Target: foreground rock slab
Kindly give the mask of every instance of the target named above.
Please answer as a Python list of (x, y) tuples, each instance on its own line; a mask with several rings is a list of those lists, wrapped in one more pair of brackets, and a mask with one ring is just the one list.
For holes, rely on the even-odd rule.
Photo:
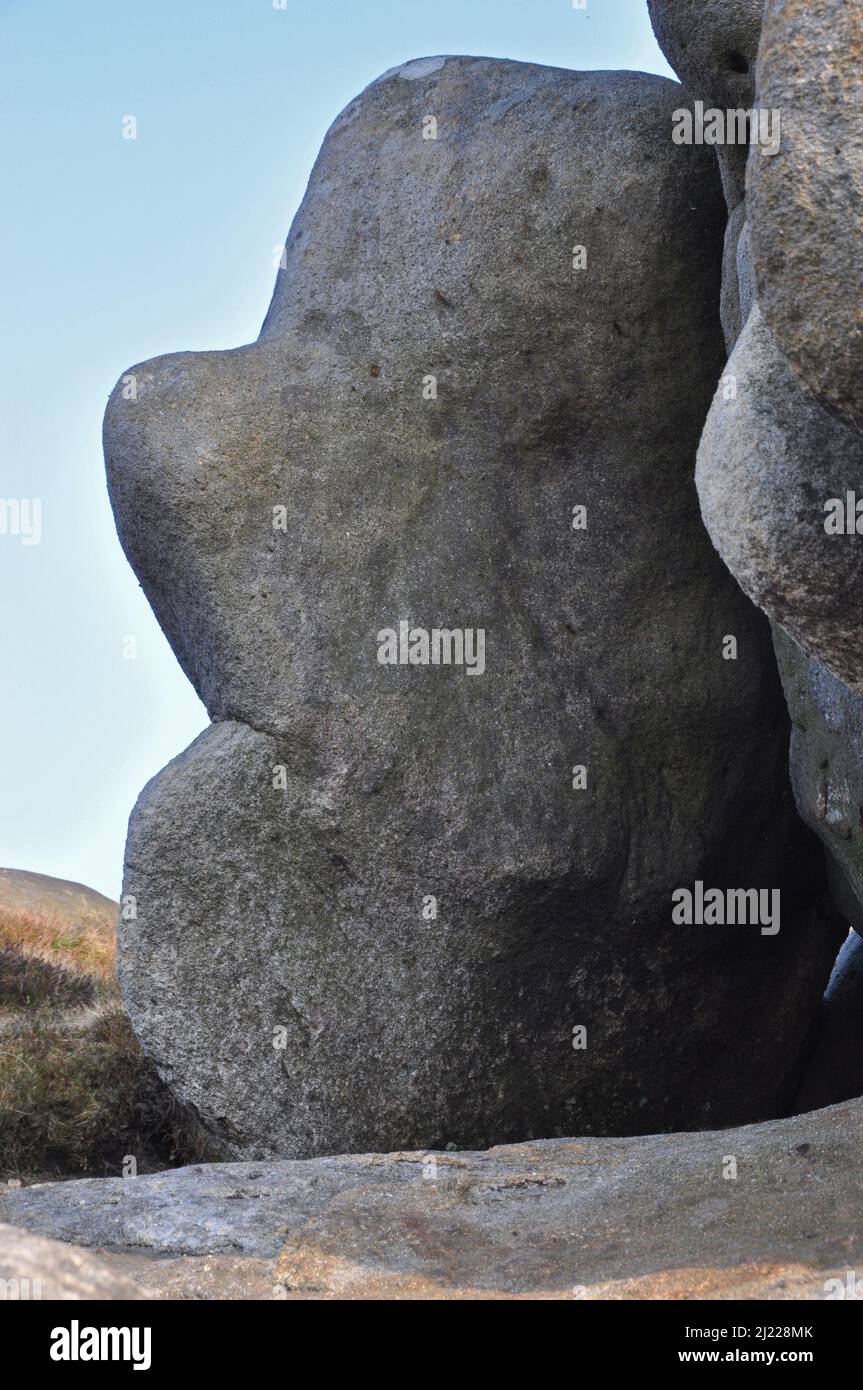
[(6, 1224), (0, 1224), (0, 1301), (136, 1300), (147, 1296), (139, 1283), (90, 1251), (49, 1239)]
[(158, 1297), (244, 1297), (247, 1291), (276, 1298), (825, 1298), (863, 1258), (863, 1172), (858, 1161), (863, 1133), (863, 1100), (789, 1119), (720, 1132), (619, 1139), (562, 1139), (500, 1147), (484, 1153), (402, 1153), (266, 1163), (215, 1164), (130, 1179), (87, 1180), (19, 1189), (0, 1196), (0, 1216), (39, 1233), (106, 1249), (123, 1272)]

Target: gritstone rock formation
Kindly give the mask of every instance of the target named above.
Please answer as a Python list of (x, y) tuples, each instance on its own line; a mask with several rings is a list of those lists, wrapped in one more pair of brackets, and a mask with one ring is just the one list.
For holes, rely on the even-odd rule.
[[(648, 0), (648, 9), (656, 37), (667, 59), (694, 100), (701, 100), (709, 107), (723, 110), (753, 107), (755, 94), (755, 70), (763, 5), (761, 0)], [(714, 148), (719, 158), (729, 212), (744, 199), (748, 147), (719, 145)]]
[(756, 305), (741, 333), (708, 416), (699, 451), (696, 477), (704, 520), (715, 545), (746, 593), (804, 648), (847, 682), (858, 683), (863, 675), (863, 635), (859, 599), (863, 586), (863, 538), (855, 534), (856, 514), (852, 506), (852, 531), (847, 534), (848, 488), (863, 475), (863, 438), (831, 416), (802, 388)]
[(776, 158), (751, 161), (748, 194), (759, 304), (782, 349), (803, 381), (835, 416), (858, 429), (863, 428), (863, 5), (853, 0), (767, 0), (758, 64), (760, 106), (782, 110), (782, 148)]
[[(863, 678), (863, 631), (856, 603), (863, 577), (857, 508), (863, 441), (853, 428), (859, 403), (863, 258), (860, 9), (827, 0), (769, 0), (759, 49), (757, 110), (781, 113), (781, 146), (769, 158), (756, 150), (749, 159), (747, 201), (736, 201), (742, 184), (727, 177), (729, 162), (738, 170), (749, 150), (717, 147), (730, 206), (723, 283), (723, 320), (730, 349), (738, 343), (711, 410), (699, 455), (698, 484), (704, 518), (719, 551), (744, 589), (774, 619), (784, 684), (794, 720), (791, 760), (796, 795), (803, 818), (823, 837), (830, 853), (834, 894), (854, 926), (863, 924), (856, 845), (861, 797), (852, 803), (857, 776), (860, 683)], [(745, 57), (752, 74), (761, 4), (700, 6), (702, 24), (693, 24), (693, 5), (657, 0), (650, 5), (657, 34), (684, 81), (717, 105), (753, 104), (752, 76), (730, 79), (728, 55), (733, 47)], [(753, 306), (757, 278), (759, 307), (737, 341)]]
[[(374, 83), (333, 124), (288, 239), (275, 293), (259, 341), (236, 351), (170, 355), (133, 368), (110, 401), (104, 426), (110, 488), (123, 545), (182, 664), (217, 722), (144, 790), (130, 824), (124, 892), (136, 912), (121, 923), (120, 972), (126, 1003), (144, 1047), (234, 1157), (467, 1144), (569, 1132), (639, 1132), (776, 1115), (792, 1094), (803, 1044), (841, 933), (817, 917), (821, 854), (794, 816), (785, 770), (787, 728), (766, 625), (728, 576), (703, 531), (691, 475), (696, 442), (723, 359), (717, 314), (723, 209), (711, 149), (674, 147), (669, 137), (680, 88), (643, 74), (586, 74), (485, 59), (433, 58), (409, 64)], [(695, 886), (781, 890), (781, 928), (674, 924), (672, 892)]]
[[(759, 56), (759, 101), (783, 110), (782, 149), (776, 159), (751, 161), (749, 183), (754, 265), (760, 305), (781, 349), (804, 384), (841, 423), (828, 422), (807, 397), (799, 412), (818, 427), (798, 468), (811, 470), (807, 496), (817, 503), (836, 502), (830, 536), (819, 535), (813, 548), (821, 555), (822, 589), (832, 568), (837, 581), (824, 609), (823, 626), (812, 619), (798, 633), (807, 650), (777, 633), (777, 651), (793, 724), (791, 763), (797, 801), (803, 817), (826, 841), (834, 896), (857, 931), (863, 930), (863, 853), (860, 842), (863, 801), (863, 650), (855, 559), (861, 545), (856, 489), (860, 487), (863, 440), (857, 432), (863, 419), (863, 81), (860, 63), (863, 19), (860, 7), (828, 0), (768, 0)], [(855, 1071), (850, 1057), (859, 1037), (850, 1020), (861, 997), (848, 986), (848, 968), (824, 1005), (827, 1024), (815, 1067), (816, 1079), (804, 1090), (803, 1101), (839, 1094)], [(842, 1064), (836, 1051), (842, 1036), (850, 1064)], [(843, 595), (849, 611), (837, 614)]]
[(792, 724), (791, 753), (792, 779), (797, 806), (806, 824), (823, 839), (827, 852), (827, 869), (833, 898), (851, 925), (863, 934), (863, 698), (836, 678), (817, 661), (808, 657), (788, 635), (776, 628), (775, 645)]
[[(725, 112), (752, 109), (755, 101), (755, 74), (763, 0), (647, 0), (652, 26), (663, 52), (694, 100), (703, 102), (707, 109)], [(726, 230), (721, 309), (727, 347), (730, 352), (748, 315), (751, 300), (745, 283), (739, 284), (738, 261), (746, 255), (746, 217), (745, 186), (748, 146), (731, 143), (713, 146), (719, 162), (729, 214)]]
[[(837, 7), (823, 0), (804, 10), (796, 0), (781, 0), (767, 7), (767, 26), (759, 49), (757, 109), (781, 113), (781, 142), (770, 157), (755, 149), (749, 161), (747, 219), (735, 208), (729, 225), (742, 225), (733, 265), (726, 257), (724, 299), (751, 305), (753, 277), (758, 286), (758, 311), (743, 330), (713, 404), (699, 455), (698, 485), (705, 521), (716, 546), (745, 591), (811, 655), (848, 684), (863, 680), (863, 630), (855, 601), (863, 576), (863, 553), (857, 539), (856, 487), (863, 460), (863, 438), (840, 419), (832, 419), (793, 369), (806, 362), (805, 380), (820, 380), (820, 397), (837, 415), (852, 416), (844, 381), (853, 375), (848, 366), (863, 339), (860, 299), (854, 288), (863, 273), (863, 221), (860, 214), (863, 153), (853, 130), (861, 108), (853, 103), (854, 86), (861, 82), (845, 22), (832, 32), (825, 13)], [(825, 154), (825, 140), (836, 145), (829, 159)], [(835, 367), (835, 386), (826, 378)]]

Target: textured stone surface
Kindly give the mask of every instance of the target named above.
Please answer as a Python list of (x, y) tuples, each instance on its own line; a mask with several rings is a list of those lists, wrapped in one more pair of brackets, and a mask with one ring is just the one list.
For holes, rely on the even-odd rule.
[(713, 542), (745, 592), (804, 648), (850, 686), (863, 680), (863, 626), (860, 621), (859, 597), (863, 583), (863, 548), (857, 535), (827, 533), (825, 507), (830, 499), (839, 499), (845, 512), (848, 491), (854, 489), (863, 475), (863, 443), (853, 430), (835, 420), (803, 390), (756, 306), (752, 312), (729, 363), (727, 376), (736, 381), (736, 395), (721, 386), (713, 402), (699, 449), (696, 476), (703, 516)]
[(822, 839), (828, 854), (828, 874), (834, 899), (857, 932), (863, 932), (863, 699), (807, 654), (779, 628), (775, 633), (776, 652), (792, 723), (790, 755), (793, 788), (798, 808), (806, 824)]
[[(706, 107), (723, 110), (752, 109), (755, 101), (755, 78), (763, 0), (648, 0), (648, 8), (656, 37), (668, 61), (694, 99), (704, 101)], [(733, 210), (744, 198), (748, 146), (716, 146), (720, 163), (729, 210)]]
[(0, 1304), (8, 1301), (134, 1300), (148, 1296), (137, 1283), (87, 1250), (59, 1242), (7, 1224), (0, 1224)]
[[(830, 407), (850, 420), (860, 387), (863, 166), (860, 53), (863, 24), (860, 8), (840, 0), (768, 0), (759, 50), (757, 106), (782, 113), (780, 153), (748, 160), (748, 195), (743, 197), (747, 150), (718, 150), (729, 207), (722, 280), (722, 322), (729, 351), (733, 350), (755, 304), (756, 289), (782, 350), (758, 315), (730, 364), (711, 411), (700, 452), (698, 482), (704, 516), (715, 544), (744, 589), (776, 620), (775, 634), (785, 688), (794, 721), (791, 760), (796, 799), (803, 818), (826, 843), (834, 899), (851, 923), (863, 925), (862, 781), (863, 709), (859, 698), (783, 631), (781, 623), (849, 680), (860, 680), (863, 640), (854, 599), (861, 575), (854, 538), (825, 535), (823, 503), (858, 485), (861, 447), (848, 430), (834, 426), (799, 387), (781, 350)], [(658, 40), (692, 94), (721, 109), (756, 105), (754, 79), (762, 5), (759, 1), (647, 0)], [(809, 1106), (857, 1093), (852, 993), (834, 982), (818, 1023), (822, 1042), (804, 1090)], [(847, 1062), (828, 1085), (826, 1058), (840, 1051)], [(727, 398), (736, 381), (739, 398)]]
[[(860, 927), (863, 878), (856, 864), (860, 797), (848, 804), (860, 750), (858, 697), (782, 632), (784, 622), (809, 649), (853, 681), (860, 679), (860, 643), (853, 596), (860, 578), (853, 539), (825, 536), (823, 503), (858, 485), (861, 454), (853, 435), (835, 427), (797, 386), (782, 351), (834, 409), (841, 388), (848, 404), (848, 369), (860, 347), (860, 139), (854, 124), (860, 120), (859, 8), (823, 0), (769, 0), (760, 48), (758, 105), (782, 110), (782, 142), (779, 154), (750, 161), (748, 197), (743, 199), (742, 162), (729, 180), (726, 156), (719, 150), (730, 204), (722, 279), (722, 321), (729, 350), (733, 349), (755, 301), (756, 271), (765, 312), (782, 345), (757, 320), (731, 364), (705, 433), (698, 478), (705, 518), (718, 549), (749, 594), (777, 620), (776, 633), (791, 710), (806, 711), (795, 723), (791, 757), (800, 812), (831, 850), (832, 890), (848, 919)], [(691, 92), (722, 108), (751, 103), (761, 5), (657, 0), (649, 5), (659, 41)], [(750, 75), (728, 75), (730, 52), (747, 56)], [(825, 372), (836, 371), (833, 395), (813, 368), (816, 350)], [(830, 814), (824, 808), (828, 781), (818, 763), (830, 748)], [(745, 394), (738, 402), (724, 399), (727, 384), (737, 378)]]
[(751, 161), (748, 198), (760, 306), (782, 349), (804, 381), (833, 413), (859, 429), (863, 424), (863, 7), (847, 0), (767, 0), (758, 67), (759, 103), (782, 111), (782, 151), (774, 158)]
[[(763, 0), (647, 0), (655, 35), (667, 58), (694, 99), (703, 101), (706, 108), (723, 111), (751, 110), (755, 104), (755, 76)], [(753, 302), (745, 192), (749, 145), (722, 144), (714, 147), (718, 157), (729, 214), (726, 230), (722, 286), (722, 320), (728, 352), (732, 351)]]
[[(136, 368), (137, 400), (113, 394), (105, 431), (111, 493), (123, 542), (174, 648), (218, 722), (146, 789), (132, 818), (124, 888), (138, 914), (121, 925), (120, 969), (126, 1003), (145, 1048), (236, 1158), (491, 1142), (568, 1132), (636, 1132), (758, 1118), (781, 1110), (836, 948), (834, 928), (812, 919), (820, 859), (799, 835), (783, 770), (787, 734), (766, 626), (731, 582), (703, 532), (690, 473), (697, 439), (723, 356), (717, 312), (722, 206), (711, 150), (674, 147), (667, 136), (680, 87), (638, 74), (585, 74), (482, 59), (433, 59), (406, 66), (372, 85), (333, 125), (295, 223), (260, 341), (234, 352), (173, 355)], [(671, 892), (700, 879), (712, 886), (783, 888), (782, 932), (673, 925)], [(399, 622), (485, 629), (487, 671), (378, 664), (377, 632)], [(437, 113), (438, 141), (420, 139), (425, 114)], [(438, 400), (422, 400), (425, 374), (439, 376)], [(724, 635), (737, 636), (738, 661), (722, 660)], [(588, 269), (571, 270), (572, 247), (587, 247)], [(285, 504), (287, 533), (272, 530), (272, 508)], [(587, 790), (572, 790), (573, 766), (587, 767)], [(587, 507), (587, 530), (571, 528), (574, 505)], [(575, 1027), (588, 1028), (587, 1049), (572, 1048)], [(437, 898), (437, 919), (422, 918), (427, 896)]]
[(863, 1095), (863, 939), (853, 931), (847, 939), (839, 956), (817, 1021), (813, 1051), (804, 1074), (796, 1104), (802, 1109), (824, 1106), (842, 1100)]
[[(321, 891), (316, 845), (303, 824), (303, 805), (274, 803), (262, 814), (260, 790), (277, 758), (274, 740), (225, 722), (203, 736), (144, 792), (129, 835), (129, 883), (138, 889), (139, 921), (124, 925), (125, 989), (142, 1037), (182, 1083), (181, 1092), (214, 1121), (229, 1150), (334, 1148), (339, 1131), (369, 1137), (429, 1133), (440, 1146), (464, 1133), (491, 1138), (558, 1126), (569, 1113), (623, 1129), (651, 1123), (642, 1114), (730, 1114), (769, 1108), (771, 1083), (784, 1093), (838, 942), (835, 927), (802, 921), (790, 876), (781, 935), (765, 939), (756, 929), (673, 928), (668, 909), (672, 869), (661, 858), (669, 839), (658, 833), (651, 856), (665, 870), (665, 894), (655, 896), (650, 940), (642, 949), (617, 908), (617, 948), (573, 893), (568, 916), (528, 919), (491, 879), (498, 910), (486, 920), (452, 875), (443, 925), (415, 922), (400, 904), (398, 879), (370, 888), (333, 886), (331, 902)], [(738, 843), (735, 864), (744, 883), (760, 882), (765, 852), (777, 874), (776, 844), (765, 826), (752, 846)], [(589, 1029), (588, 1053), (570, 1055), (573, 1010)], [(773, 775), (782, 786), (786, 736), (780, 710), (776, 710), (779, 741)], [(273, 1049), (273, 1028), (287, 1029), (285, 1053)], [(651, 1028), (650, 1066), (642, 1066), (643, 1032)], [(704, 1058), (698, 1044), (713, 1033), (717, 1054)], [(693, 1067), (707, 1090), (692, 1098)], [(758, 1077), (751, 1075), (752, 1048), (760, 1054)], [(731, 799), (741, 806), (746, 793), (741, 782)], [(760, 752), (750, 744), (750, 773)]]
[(132, 1281), (145, 1295), (162, 1300), (205, 1301), (219, 1300), (242, 1301), (278, 1300), (309, 1301), (319, 1297), (315, 1292), (289, 1292), (276, 1280), (277, 1257), (254, 1257), (225, 1254), (210, 1256), (197, 1255), (154, 1258), (148, 1255), (107, 1253), (102, 1257), (107, 1265)]
[(754, 303), (754, 287), (751, 260), (751, 246), (750, 231), (746, 216), (746, 204), (743, 200), (730, 213), (725, 235), (721, 297), (721, 315), (727, 350), (731, 354)]
[(825, 1280), (844, 1277), (863, 1257), (859, 1216), (863, 1185), (859, 1156), (863, 1132), (863, 1102), (854, 1102), (809, 1115), (736, 1130), (623, 1139), (561, 1139), (514, 1145), (484, 1153), (394, 1154), (255, 1164), (220, 1164), (129, 1179), (103, 1179), (25, 1188), (0, 1196), (0, 1215), (30, 1229), (113, 1250), (120, 1267), (159, 1297), (242, 1296), (244, 1286), (273, 1297), (507, 1297), (604, 1298), (825, 1297)]
[(736, 246), (737, 287), (740, 331), (745, 324), (756, 301), (756, 296), (751, 241), (751, 229), (747, 219), (742, 224)]

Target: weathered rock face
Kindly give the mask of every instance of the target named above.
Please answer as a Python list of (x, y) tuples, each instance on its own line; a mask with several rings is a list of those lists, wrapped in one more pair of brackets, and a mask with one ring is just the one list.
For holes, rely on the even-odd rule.
[[(786, 727), (766, 626), (727, 575), (701, 528), (690, 463), (723, 355), (716, 315), (723, 210), (711, 149), (673, 147), (668, 135), (680, 88), (639, 74), (584, 74), (489, 60), (439, 58), (412, 63), (371, 85), (333, 125), (288, 240), (284, 266), (259, 342), (233, 352), (175, 355), (133, 368), (138, 398), (112, 397), (105, 432), (111, 494), (123, 543), (166, 632), (217, 723), (145, 789), (130, 826), (124, 892), (137, 900), (137, 919), (122, 923), (119, 967), (128, 1009), (145, 1047), (235, 1157), (487, 1142), (570, 1131), (640, 1132), (773, 1114), (788, 1099), (801, 1046), (837, 948), (836, 928), (812, 920), (821, 860), (794, 817), (784, 770)], [(782, 889), (781, 929), (673, 925), (671, 892), (700, 880), (711, 886)], [(409, 627), (484, 630), (484, 667), (380, 664), (381, 632)], [(738, 660), (723, 660), (725, 636), (737, 637)], [(572, 269), (574, 245), (586, 247), (587, 269)], [(433, 114), (439, 139), (421, 138)]]
[(0, 1217), (36, 1231), (108, 1249), (137, 1284), (161, 1297), (249, 1296), (277, 1298), (518, 1298), (592, 1299), (839, 1298), (847, 1291), (847, 1272), (863, 1260), (861, 1225), (863, 1101), (738, 1130), (622, 1139), (563, 1139), (497, 1148), (485, 1153), (399, 1153), (273, 1163), (216, 1164), (127, 1179), (88, 1180), (20, 1189), (0, 1197)]
[(0, 1302), (18, 1301), (139, 1300), (149, 1296), (136, 1283), (87, 1250), (42, 1237), (6, 1224), (0, 1224)]
[(721, 298), (721, 317), (728, 353), (733, 350), (751, 306), (751, 297), (744, 308), (742, 287), (743, 271), (740, 258), (745, 255), (744, 236), (747, 232), (746, 205), (743, 200), (731, 211), (725, 232)]
[[(753, 108), (755, 99), (755, 73), (763, 6), (763, 0), (648, 0), (648, 9), (657, 40), (668, 61), (694, 99), (703, 101), (706, 106), (724, 111)], [(727, 144), (714, 147), (719, 158), (729, 212), (744, 200), (748, 146)]]
[[(822, 386), (822, 400), (836, 410), (840, 379), (847, 406), (847, 366), (861, 337), (853, 322), (863, 296), (837, 289), (843, 279), (853, 289), (859, 278), (859, 141), (852, 138), (856, 106), (849, 97), (860, 77), (849, 36), (861, 20), (853, 6), (770, 0), (759, 54), (757, 107), (782, 110), (780, 152), (749, 160), (749, 196), (743, 197), (747, 149), (717, 148), (729, 203), (722, 282), (722, 320), (729, 351), (733, 350), (756, 300), (756, 252), (760, 299), (782, 347), (759, 314), (732, 359), (713, 406), (699, 456), (698, 483), (705, 520), (718, 550), (748, 594), (770, 614), (781, 651), (785, 686), (793, 711), (801, 705), (797, 687), (806, 690), (805, 717), (795, 724), (791, 761), (800, 811), (831, 850), (832, 885), (849, 920), (860, 926), (863, 916), (856, 869), (849, 879), (836, 865), (849, 854), (823, 813), (813, 814), (824, 781), (817, 761), (828, 744), (835, 764), (848, 767), (852, 750), (841, 742), (854, 728), (836, 712), (854, 710), (858, 698), (782, 632), (783, 623), (808, 649), (853, 683), (861, 679), (861, 641), (854, 598), (861, 577), (853, 537), (826, 534), (824, 506), (858, 484), (861, 450), (851, 432), (830, 420), (802, 388), (783, 352), (810, 386)], [(722, 109), (756, 105), (755, 72), (762, 5), (648, 0), (654, 27), (663, 49), (693, 93)], [(832, 397), (813, 368), (814, 353), (826, 344), (822, 360), (839, 368)], [(829, 40), (828, 10), (839, 20)], [(845, 345), (837, 354), (831, 334)]]
[[(751, 161), (747, 193), (759, 303), (779, 347), (803, 383), (838, 420), (853, 427), (861, 425), (863, 349), (863, 75), (860, 64), (863, 17), (858, 6), (824, 0), (769, 0), (765, 13), (758, 68), (759, 103), (782, 111), (782, 145), (776, 158)], [(799, 810), (827, 845), (833, 895), (857, 931), (863, 929), (863, 850), (861, 846), (863, 703), (857, 691), (863, 678), (854, 556), (860, 541), (853, 528), (849, 534), (817, 539), (823, 574), (819, 589), (835, 574), (835, 586), (821, 625), (814, 614), (798, 631), (807, 651), (777, 630), (777, 649), (793, 723), (791, 754), (792, 773)], [(835, 1099), (852, 1091), (858, 1033), (852, 1020), (856, 1001), (848, 987), (834, 987), (824, 1007), (824, 1036), (800, 1104), (813, 1097)], [(822, 455), (817, 429), (804, 431), (796, 473), (818, 492), (829, 467), (832, 497), (843, 499), (860, 484), (861, 442), (850, 429), (825, 424), (802, 390), (797, 410), (801, 419), (819, 423), (827, 446)], [(776, 507), (792, 505), (784, 473), (777, 477)], [(815, 609), (818, 600), (804, 579), (805, 601)], [(811, 655), (818, 656), (855, 688), (849, 688)], [(785, 548), (779, 584), (789, 585)], [(849, 611), (836, 613), (845, 594)], [(784, 599), (797, 605), (800, 595), (788, 593)]]
[(780, 671), (792, 722), (791, 753), (792, 782), (798, 808), (806, 824), (823, 839), (828, 854), (827, 867), (833, 897), (848, 920), (858, 932), (863, 932), (863, 697), (847, 687), (777, 627), (775, 642)]
[[(763, 0), (647, 0), (655, 35), (666, 57), (692, 96), (710, 109), (725, 112), (754, 109), (755, 101), (755, 76)], [(749, 144), (721, 143), (714, 147), (718, 157), (729, 214), (726, 230), (722, 286), (721, 316), (728, 351), (732, 351), (751, 307), (752, 298), (745, 191)]]
[(816, 1024), (813, 1049), (804, 1073), (796, 1103), (801, 1110), (809, 1110), (863, 1095), (863, 939), (852, 931), (847, 939), (837, 960)]
[(805, 649), (851, 686), (863, 681), (863, 635), (858, 600), (863, 582), (863, 552), (854, 528), (858, 517), (847, 492), (863, 469), (863, 442), (854, 431), (834, 419), (802, 388), (756, 305), (730, 359), (726, 380), (716, 393), (699, 448), (696, 476), (703, 518), (716, 547), (745, 592)]
[(759, 59), (759, 103), (782, 111), (782, 149), (775, 158), (751, 161), (748, 193), (759, 304), (782, 349), (803, 381), (832, 413), (858, 429), (863, 428), (863, 8), (846, 0), (767, 0)]

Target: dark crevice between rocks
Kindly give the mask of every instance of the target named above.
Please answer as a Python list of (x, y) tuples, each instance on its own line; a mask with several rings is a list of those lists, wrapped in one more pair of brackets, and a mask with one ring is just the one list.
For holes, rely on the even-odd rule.
[(863, 939), (852, 929), (842, 943), (822, 1001), (811, 1027), (806, 1049), (799, 1068), (793, 1103), (788, 1115), (804, 1114), (860, 1097), (863, 1093), (863, 1011), (860, 1006), (863, 983)]

